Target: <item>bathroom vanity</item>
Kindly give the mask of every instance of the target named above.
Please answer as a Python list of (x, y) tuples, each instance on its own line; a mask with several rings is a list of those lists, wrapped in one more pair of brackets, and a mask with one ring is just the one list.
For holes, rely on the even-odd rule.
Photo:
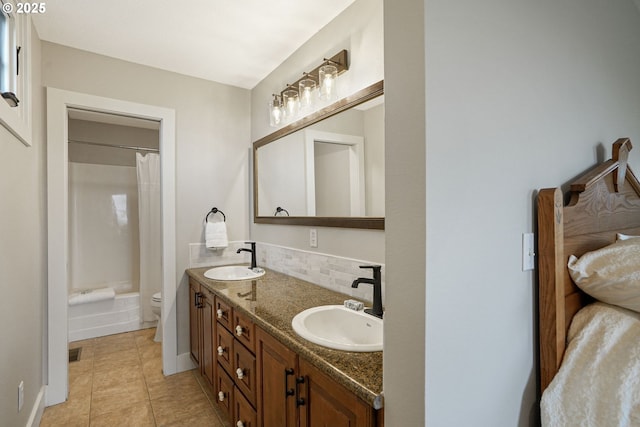
[(241, 281), (218, 281), (205, 278), (204, 273), (208, 268), (188, 269), (190, 293), (190, 322), (191, 356), (220, 411), (234, 427), (312, 426), (321, 425), (360, 427), (379, 427), (383, 425), (382, 395), (382, 352), (359, 353), (334, 350), (311, 343), (298, 336), (292, 329), (291, 322), (296, 314), (306, 309), (320, 305), (339, 304), (350, 297), (271, 270), (258, 279)]

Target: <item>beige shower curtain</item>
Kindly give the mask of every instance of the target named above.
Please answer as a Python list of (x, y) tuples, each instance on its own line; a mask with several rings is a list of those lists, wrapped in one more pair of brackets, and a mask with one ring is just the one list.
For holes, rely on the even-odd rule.
[(151, 308), (150, 302), (153, 294), (161, 291), (162, 285), (162, 241), (160, 191), (160, 158), (158, 154), (151, 153), (144, 155), (136, 152), (136, 165), (138, 181), (139, 234), (140, 254), (140, 296), (141, 322), (152, 322), (156, 320)]

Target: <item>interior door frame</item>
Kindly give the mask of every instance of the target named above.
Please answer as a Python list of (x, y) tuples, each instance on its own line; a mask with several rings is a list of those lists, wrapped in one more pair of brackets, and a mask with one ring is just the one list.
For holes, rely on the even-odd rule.
[(73, 108), (154, 120), (160, 122), (161, 184), (162, 259), (162, 325), (163, 329), (162, 346), (163, 374), (168, 376), (178, 371), (176, 304), (176, 201), (175, 189), (176, 185), (175, 168), (176, 151), (175, 142), (175, 110), (166, 108), (74, 92), (47, 87), (47, 186), (48, 250), (47, 343), (45, 352), (47, 386), (46, 393), (46, 406), (64, 402), (68, 396), (68, 293), (67, 289), (69, 257), (68, 220), (68, 109)]
[(315, 151), (314, 146), (316, 142), (335, 144), (345, 146), (349, 148), (349, 174), (350, 196), (350, 216), (354, 216), (358, 217), (365, 216), (365, 190), (364, 139), (362, 136), (320, 131), (312, 129), (304, 129), (305, 156), (306, 205), (308, 216), (316, 216), (316, 208)]

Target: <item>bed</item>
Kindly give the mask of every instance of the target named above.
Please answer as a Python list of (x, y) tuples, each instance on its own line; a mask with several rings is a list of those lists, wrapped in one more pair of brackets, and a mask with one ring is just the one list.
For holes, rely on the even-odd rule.
[[(640, 183), (627, 163), (628, 155), (632, 147), (629, 138), (620, 138), (613, 145), (612, 158), (588, 171), (571, 183), (566, 195), (561, 187), (540, 190), (538, 197), (538, 244), (540, 371), (543, 419), (555, 418), (557, 414), (544, 412), (561, 407), (553, 400), (558, 398), (556, 391), (560, 379), (567, 376), (565, 367), (561, 366), (565, 357), (570, 360), (571, 344), (567, 347), (572, 319), (579, 313), (573, 334), (582, 337), (589, 335), (581, 329), (584, 323), (601, 322), (590, 330), (593, 336), (610, 334), (598, 328), (606, 323), (601, 317), (620, 316), (622, 320), (613, 320), (614, 325), (629, 319), (629, 329), (637, 330), (640, 338), (640, 316), (633, 312), (596, 301), (577, 287), (571, 277), (567, 265), (571, 255), (578, 257), (616, 242), (618, 233), (640, 236)], [(592, 349), (594, 353), (579, 354), (573, 358), (580, 361), (582, 369), (587, 366), (600, 371), (600, 366), (584, 359), (585, 355), (594, 354), (600, 363), (601, 348)], [(589, 371), (570, 374), (585, 377), (587, 385), (597, 380), (598, 372)], [(594, 415), (589, 413), (583, 421), (573, 419), (574, 425), (590, 425), (590, 417)], [(633, 380), (640, 395), (640, 371)], [(567, 425), (560, 417), (555, 425)], [(640, 370), (640, 353), (635, 356)], [(587, 390), (594, 395), (598, 390)], [(640, 351), (640, 339), (638, 348), (630, 351)], [(630, 385), (619, 383), (625, 389)], [(629, 414), (620, 414), (622, 420)], [(584, 407), (576, 412), (585, 412)], [(574, 417), (573, 413), (563, 415)]]

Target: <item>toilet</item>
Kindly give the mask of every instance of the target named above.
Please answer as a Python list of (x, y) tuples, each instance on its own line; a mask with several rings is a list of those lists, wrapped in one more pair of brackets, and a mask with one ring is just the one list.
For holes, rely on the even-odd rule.
[(162, 332), (161, 311), (162, 299), (161, 292), (153, 294), (151, 301), (151, 307), (152, 311), (158, 318), (158, 322), (156, 332), (154, 339), (155, 342), (160, 342), (162, 339)]

